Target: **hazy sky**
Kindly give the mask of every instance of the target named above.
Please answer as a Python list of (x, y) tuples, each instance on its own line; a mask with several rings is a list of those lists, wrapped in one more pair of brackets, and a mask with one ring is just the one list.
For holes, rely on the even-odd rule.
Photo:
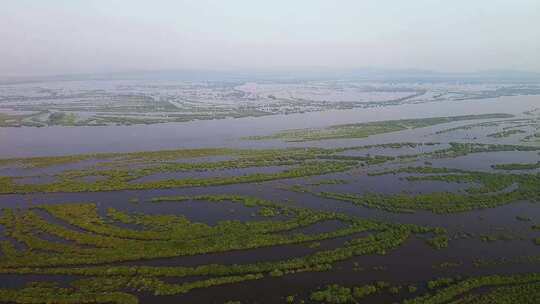
[(199, 68), (204, 69), (274, 69), (316, 67), (343, 68), (371, 67), (432, 69), (446, 71), (470, 71), (486, 69), (515, 69), (540, 71), (540, 0), (372, 0), (260, 0), (169, 0), (140, 1), (133, 0), (0, 0), (0, 75), (56, 74), (140, 70)]

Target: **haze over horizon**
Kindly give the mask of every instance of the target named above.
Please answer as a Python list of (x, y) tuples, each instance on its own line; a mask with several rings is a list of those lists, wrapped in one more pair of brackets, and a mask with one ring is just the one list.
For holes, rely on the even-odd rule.
[(351, 69), (369, 66), (390, 69), (410, 68), (453, 72), (487, 70), (520, 70), (540, 72), (540, 2), (531, 0), (505, 1), (365, 1), (278, 1), (266, 2), (244, 1), (126, 1), (6, 0), (0, 12), (0, 38), (4, 47), (0, 49), (0, 76), (22, 76), (83, 73), (107, 73), (134, 70), (190, 69), (227, 70), (235, 69), (262, 70), (319, 68), (332, 69)]

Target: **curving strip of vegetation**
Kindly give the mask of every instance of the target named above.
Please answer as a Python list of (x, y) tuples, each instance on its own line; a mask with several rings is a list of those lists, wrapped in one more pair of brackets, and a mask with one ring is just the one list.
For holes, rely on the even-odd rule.
[[(247, 207), (264, 209), (266, 217), (281, 216), (273, 220), (266, 219), (246, 222), (225, 220), (212, 226), (198, 222), (192, 222), (183, 216), (128, 213), (109, 208), (105, 216), (100, 216), (96, 205), (92, 203), (45, 205), (25, 210), (4, 209), (0, 221), (9, 240), (0, 241), (0, 274), (30, 274), (70, 275), (86, 277), (72, 282), (73, 297), (84, 303), (91, 297), (117, 303), (137, 303), (128, 292), (148, 291), (156, 295), (170, 295), (189, 292), (193, 289), (260, 279), (266, 276), (280, 276), (309, 271), (323, 271), (331, 269), (332, 264), (360, 255), (373, 254), (384, 254), (402, 244), (413, 234), (430, 234), (445, 235), (445, 230), (413, 225), (393, 224), (356, 218), (341, 214), (288, 207), (257, 198), (232, 195), (203, 195), (191, 197), (162, 197), (154, 199), (154, 203), (169, 203), (191, 201), (230, 202), (242, 204)], [(351, 239), (334, 249), (311, 248), (313, 253), (303, 256), (274, 261), (264, 261), (248, 264), (207, 264), (195, 266), (152, 266), (118, 265), (114, 263), (172, 257), (176, 257), (295, 244), (306, 244), (346, 236)], [(66, 293), (71, 293), (72, 288), (43, 287), (39, 289), (25, 288), (19, 290), (4, 289), (0, 291), (8, 300), (20, 303), (41, 303), (45, 301), (60, 303), (72, 303), (70, 298), (62, 297)], [(342, 221), (346, 226), (333, 231), (314, 234), (282, 233), (328, 220)], [(163, 277), (194, 278), (193, 281), (172, 284), (164, 281)], [(114, 224), (118, 223), (137, 224), (141, 229), (128, 229)], [(55, 222), (49, 222), (39, 214), (44, 211), (55, 218)], [(23, 243), (25, 248), (15, 248), (10, 239)], [(42, 238), (44, 234), (66, 241), (61, 242)], [(367, 236), (353, 237), (360, 232), (370, 232)], [(52, 296), (39, 298), (37, 291)]]
[(422, 176), (410, 176), (406, 178), (411, 181), (439, 181), (455, 183), (472, 183), (480, 185), (479, 187), (471, 187), (464, 193), (438, 192), (418, 195), (404, 194), (388, 195), (373, 193), (362, 195), (346, 193), (324, 192), (316, 193), (316, 195), (327, 198), (350, 202), (361, 206), (380, 209), (392, 212), (413, 212), (419, 210), (430, 211), (436, 213), (451, 213), (467, 211), (476, 209), (491, 208), (518, 201), (525, 200), (536, 202), (540, 201), (540, 174), (503, 174), (467, 171), (455, 169), (426, 167), (406, 167), (388, 171), (380, 172), (375, 175), (404, 173), (429, 174)]
[[(479, 304), (498, 303), (537, 303), (537, 296), (540, 292), (540, 273), (530, 273), (532, 274), (508, 275), (510, 276), (495, 275), (471, 278), (454, 283), (449, 286), (442, 289), (438, 290), (433, 294), (428, 294), (413, 299), (405, 300), (403, 304), (427, 304), (452, 303), (475, 303)], [(495, 288), (494, 290), (484, 295), (470, 295), (468, 294), (482, 288)]]
[(492, 114), (468, 115), (457, 116), (413, 119), (392, 120), (352, 124), (336, 125), (321, 129), (306, 129), (290, 130), (265, 136), (255, 136), (244, 138), (248, 140), (265, 140), (278, 139), (293, 142), (300, 142), (321, 140), (351, 138), (364, 138), (369, 136), (405, 130), (425, 127), (452, 122), (480, 119), (511, 118), (514, 115), (499, 113)]

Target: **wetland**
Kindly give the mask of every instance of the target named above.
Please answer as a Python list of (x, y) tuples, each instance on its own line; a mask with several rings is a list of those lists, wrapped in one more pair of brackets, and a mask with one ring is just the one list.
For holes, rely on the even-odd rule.
[(338, 81), (171, 81), (93, 81), (0, 84), (0, 303), (241, 303), (478, 303), (539, 303), (540, 291), (540, 143), (536, 140), (540, 127), (540, 98), (538, 86), (512, 83), (434, 83)]

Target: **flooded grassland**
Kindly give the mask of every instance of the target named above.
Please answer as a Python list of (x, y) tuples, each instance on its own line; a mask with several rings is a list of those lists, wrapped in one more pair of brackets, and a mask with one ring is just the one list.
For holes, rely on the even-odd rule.
[[(394, 105), (376, 110), (366, 108), (227, 120), (122, 127), (96, 126), (2, 128), (7, 145), (0, 160), (0, 301), (7, 303), (406, 303), (537, 303), (540, 298), (540, 149), (540, 116), (538, 95), (494, 98)], [(279, 95), (283, 87), (246, 84), (233, 87), (237, 91), (272, 99), (313, 97), (302, 88), (288, 86), (289, 94)], [(325, 86), (319, 85), (317, 94), (342, 100), (360, 93), (352, 87), (342, 90), (339, 96), (329, 96)], [(379, 89), (381, 98), (399, 99), (419, 92)], [(36, 137), (53, 137), (57, 135), (68, 141), (54, 149)], [(218, 132), (230, 132), (219, 140), (209, 135), (212, 127)], [(249, 128), (257, 122), (274, 126), (266, 129)], [(381, 113), (377, 120), (365, 119), (368, 114)], [(188, 140), (197, 126), (199, 139)], [(125, 135), (135, 131), (139, 143)], [(84, 96), (107, 93), (87, 90)], [(104, 142), (99, 143), (98, 132), (103, 133)], [(69, 145), (70, 135), (80, 134)], [(52, 95), (53, 89), (36, 94)], [(185, 86), (182, 95), (192, 89)], [(306, 124), (297, 122), (303, 116)]]

